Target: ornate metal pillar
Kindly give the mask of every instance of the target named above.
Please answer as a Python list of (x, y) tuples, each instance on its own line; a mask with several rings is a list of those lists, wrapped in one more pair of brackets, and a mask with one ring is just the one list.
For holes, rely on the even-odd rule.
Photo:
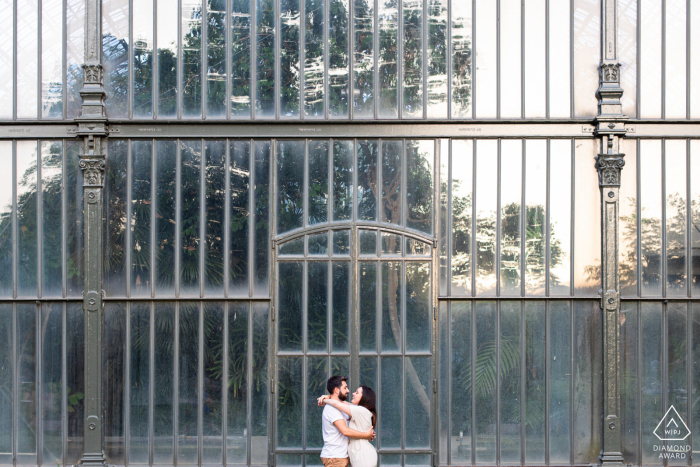
[(616, 0), (602, 0), (602, 61), (600, 67), (600, 85), (597, 93), (599, 101), (596, 123), (596, 135), (600, 138), (601, 150), (596, 159), (601, 197), (602, 255), (602, 275), (601, 306), (603, 313), (603, 400), (601, 452), (599, 462), (606, 465), (614, 464), (621, 465), (624, 461), (621, 451), (620, 402), (620, 295), (618, 261), (619, 195), (621, 171), (624, 165), (624, 155), (619, 148), (626, 131), (624, 125), (628, 117), (623, 115), (620, 99), (623, 93), (620, 83), (620, 65), (618, 61), (616, 43)]
[(102, 336), (103, 330), (102, 273), (103, 186), (105, 164), (105, 147), (108, 130), (104, 103), (105, 93), (102, 77), (101, 0), (86, 0), (84, 85), (80, 92), (82, 99), (81, 116), (76, 119), (78, 126), (77, 135), (82, 141), (79, 164), (83, 172), (84, 202), (84, 272), (85, 276), (83, 305), (85, 329), (85, 389), (84, 450), (81, 463), (86, 466), (101, 466), (105, 465), (103, 426)]

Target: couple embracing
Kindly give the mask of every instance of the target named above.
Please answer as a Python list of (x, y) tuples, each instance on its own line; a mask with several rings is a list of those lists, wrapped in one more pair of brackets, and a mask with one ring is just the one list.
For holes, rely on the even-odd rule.
[(376, 410), (376, 397), (372, 388), (362, 385), (352, 395), (351, 403), (347, 401), (349, 390), (347, 384), (347, 377), (336, 375), (328, 379), (327, 388), (329, 395), (321, 396), (318, 400), (319, 406), (324, 406), (322, 421), (322, 425), (324, 444), (321, 456), (324, 467), (348, 467), (348, 462), (353, 467), (377, 467), (377, 454), (375, 449), (370, 443), (375, 437), (374, 427), (377, 419)]

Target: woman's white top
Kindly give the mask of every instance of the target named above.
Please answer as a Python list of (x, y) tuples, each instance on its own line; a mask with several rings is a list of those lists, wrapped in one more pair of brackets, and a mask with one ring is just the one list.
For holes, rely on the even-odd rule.
[[(377, 467), (377, 454), (376, 450), (368, 440), (364, 439), (351, 439), (349, 440), (348, 453), (351, 467)], [(351, 405), (351, 418), (349, 423), (349, 427), (358, 431), (365, 432), (369, 431), (372, 426), (372, 415), (369, 410), (361, 406)]]

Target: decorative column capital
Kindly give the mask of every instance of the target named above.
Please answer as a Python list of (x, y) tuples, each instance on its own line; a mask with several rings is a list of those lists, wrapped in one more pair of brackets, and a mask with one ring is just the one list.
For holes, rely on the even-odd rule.
[(596, 169), (598, 170), (599, 180), (599, 187), (604, 188), (613, 187), (618, 188), (620, 187), (621, 171), (625, 164), (624, 158), (624, 154), (598, 154), (596, 157)]

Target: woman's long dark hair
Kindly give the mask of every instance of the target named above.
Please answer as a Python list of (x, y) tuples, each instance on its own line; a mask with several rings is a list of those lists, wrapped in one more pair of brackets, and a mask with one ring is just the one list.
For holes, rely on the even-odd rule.
[(372, 414), (372, 426), (376, 428), (377, 415), (376, 410), (376, 397), (375, 393), (373, 389), (365, 385), (361, 385), (360, 387), (363, 391), (362, 396), (358, 404), (360, 406), (364, 407), (369, 410)]

